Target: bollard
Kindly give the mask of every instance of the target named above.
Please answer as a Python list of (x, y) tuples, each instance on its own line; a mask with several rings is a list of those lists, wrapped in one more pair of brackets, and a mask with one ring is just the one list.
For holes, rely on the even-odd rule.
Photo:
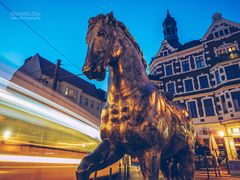
[(96, 180), (97, 176), (97, 171), (95, 171), (94, 175), (93, 180)]
[(228, 157), (226, 157), (226, 163), (228, 174), (230, 174), (230, 171), (228, 161)]
[(112, 180), (112, 167), (110, 167), (109, 172), (109, 180)]
[(127, 172), (126, 167), (126, 163), (124, 163), (124, 180), (127, 180), (127, 173), (126, 170)]
[(127, 176), (126, 174), (127, 178), (127, 180), (130, 176), (130, 167), (128, 163), (127, 165)]
[(121, 180), (121, 163), (119, 161), (119, 172), (118, 179)]

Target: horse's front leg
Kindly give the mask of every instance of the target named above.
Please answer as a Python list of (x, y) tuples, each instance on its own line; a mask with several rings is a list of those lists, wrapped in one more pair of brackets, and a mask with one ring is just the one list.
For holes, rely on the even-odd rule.
[(145, 180), (158, 180), (159, 175), (160, 163), (160, 152), (156, 152), (155, 150), (147, 150), (149, 151), (145, 151), (142, 156), (139, 156), (138, 159), (140, 163), (141, 167), (141, 171)]
[(92, 173), (95, 171), (103, 169), (108, 166), (114, 163), (120, 159), (121, 159), (124, 153), (120, 150), (122, 149), (116, 149), (116, 147), (111, 144), (107, 139), (104, 139), (94, 151), (90, 154), (84, 157), (81, 162), (77, 170), (76, 174), (77, 180), (88, 180), (91, 173)]

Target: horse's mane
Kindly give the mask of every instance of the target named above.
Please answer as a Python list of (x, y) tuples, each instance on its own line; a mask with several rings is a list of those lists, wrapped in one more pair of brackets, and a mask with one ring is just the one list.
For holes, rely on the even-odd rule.
[[(141, 56), (142, 63), (146, 69), (147, 65), (147, 64), (143, 56), (143, 54), (140, 47), (137, 43), (133, 37), (129, 32), (126, 26), (121, 22), (117, 20), (113, 17), (112, 13), (110, 13), (106, 15), (100, 14), (97, 16), (92, 18), (91, 17), (89, 21), (88, 32), (94, 27), (98, 20), (104, 22), (107, 17), (112, 16), (110, 20), (108, 20), (109, 25), (115, 25), (115, 27), (119, 27), (125, 35), (130, 41), (134, 47)], [(88, 39), (88, 34), (87, 37)]]

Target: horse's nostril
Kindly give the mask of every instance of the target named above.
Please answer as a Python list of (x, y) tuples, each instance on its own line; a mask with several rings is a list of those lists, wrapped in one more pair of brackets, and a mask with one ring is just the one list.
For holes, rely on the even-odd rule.
[(90, 66), (84, 66), (82, 70), (84, 72), (86, 72), (90, 70)]
[(99, 66), (97, 66), (97, 71), (100, 72), (101, 72), (101, 67)]

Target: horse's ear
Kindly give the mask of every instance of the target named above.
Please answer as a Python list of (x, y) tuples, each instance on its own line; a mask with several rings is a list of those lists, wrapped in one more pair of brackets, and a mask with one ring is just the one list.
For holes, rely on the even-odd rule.
[(116, 21), (113, 15), (113, 14), (112, 10), (110, 13), (106, 15), (106, 17), (105, 22), (111, 25), (116, 25)]

